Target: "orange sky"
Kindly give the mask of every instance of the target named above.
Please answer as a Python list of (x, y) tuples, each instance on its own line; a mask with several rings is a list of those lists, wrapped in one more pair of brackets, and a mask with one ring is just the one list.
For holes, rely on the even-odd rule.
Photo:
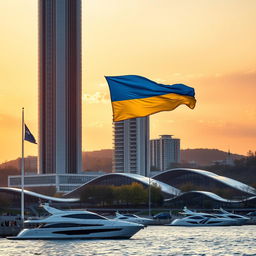
[[(83, 150), (94, 150), (112, 147), (112, 115), (108, 89), (104, 79), (104, 75), (114, 75), (137, 74), (165, 84), (184, 83), (195, 88), (197, 101), (197, 106), (193, 111), (183, 105), (174, 111), (155, 114), (151, 118), (151, 137), (155, 138), (162, 134), (172, 134), (181, 139), (181, 148), (216, 148), (237, 153), (245, 154), (249, 149), (256, 150), (256, 106), (255, 102), (256, 88), (256, 32), (256, 0), (250, 0), (157, 0), (87, 0), (82, 2), (83, 50)], [(37, 138), (37, 82), (38, 61), (37, 54), (37, 0), (9, 0), (0, 2), (0, 149), (0, 162), (16, 158), (21, 154), (21, 106), (25, 107), (26, 123)], [(37, 155), (37, 146), (26, 142), (26, 155)]]

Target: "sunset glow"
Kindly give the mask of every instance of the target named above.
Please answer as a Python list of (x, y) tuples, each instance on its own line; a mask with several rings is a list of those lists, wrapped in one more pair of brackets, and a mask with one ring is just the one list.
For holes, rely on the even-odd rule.
[[(181, 139), (181, 148), (215, 148), (234, 153), (245, 154), (250, 150), (256, 150), (256, 106), (255, 102), (256, 88), (256, 32), (256, 1), (252, 0), (209, 0), (161, 0), (157, 1), (141, 0), (122, 1), (118, 0), (82, 0), (82, 37), (83, 113), (83, 151), (87, 151), (112, 148), (112, 111), (108, 88), (104, 76), (125, 75), (131, 74), (144, 76), (152, 80), (166, 84), (183, 83), (196, 89), (197, 106), (193, 111), (183, 105), (174, 111), (159, 113), (151, 116), (151, 137), (155, 138), (162, 134), (171, 134)], [(37, 0), (9, 0), (0, 2), (0, 134), (0, 163), (20, 156), (21, 148), (21, 108), (25, 107), (25, 122), (37, 139), (38, 130), (38, 39)], [(37, 146), (26, 143), (26, 155), (37, 155)]]

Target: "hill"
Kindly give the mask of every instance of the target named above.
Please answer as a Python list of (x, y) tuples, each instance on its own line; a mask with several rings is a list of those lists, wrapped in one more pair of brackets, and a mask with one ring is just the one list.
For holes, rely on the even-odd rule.
[[(216, 149), (208, 149), (200, 148), (198, 149), (187, 149), (181, 150), (181, 161), (184, 162), (195, 162), (199, 165), (201, 166), (210, 165), (215, 161), (221, 160), (225, 160), (228, 156), (228, 152), (226, 152)], [(242, 158), (246, 156), (230, 153), (232, 154), (230, 154), (233, 160), (237, 160)]]
[(82, 163), (83, 169), (83, 170), (88, 171), (96, 171), (111, 172), (112, 170), (112, 154), (113, 150), (111, 149), (106, 149), (104, 150), (95, 151), (89, 152), (83, 152), (82, 156), (83, 160), (83, 165)]
[[(25, 166), (25, 170), (28, 170), (30, 172), (36, 172), (37, 170), (37, 157), (35, 156), (29, 156), (27, 157), (26, 157), (24, 162)], [(0, 169), (7, 169), (9, 168), (20, 169), (21, 159), (22, 158), (16, 158), (18, 159), (8, 161), (1, 164), (0, 165)]]
[[(219, 160), (224, 160), (228, 157), (228, 153), (217, 149), (185, 149), (181, 151), (181, 159), (182, 163), (178, 166), (187, 165), (185, 163), (196, 162), (198, 166), (204, 168), (208, 170), (228, 177), (233, 178), (252, 185), (256, 186), (256, 182), (255, 178), (256, 168), (255, 162), (256, 157), (253, 155), (254, 162), (251, 164), (250, 158), (241, 155), (235, 154), (230, 154), (235, 161), (237, 158), (236, 166), (229, 167), (229, 166), (212, 165), (213, 162)], [(87, 152), (83, 152), (83, 171), (95, 171), (112, 172), (112, 157), (113, 149), (106, 149), (104, 150), (95, 151)], [(0, 164), (0, 186), (7, 186), (8, 176), (11, 175), (20, 175), (20, 158), (4, 163)], [(26, 173), (31, 172), (35, 172), (36, 170), (37, 157), (33, 156), (30, 156), (25, 159), (25, 169)]]
[[(185, 163), (192, 162), (196, 162), (199, 166), (203, 166), (210, 165), (215, 161), (220, 160), (224, 160), (228, 157), (228, 153), (217, 149), (206, 149), (200, 148), (198, 149), (187, 149), (181, 150), (181, 162)], [(101, 150), (88, 152), (82, 152), (82, 162), (83, 170), (94, 171), (98, 171), (111, 172), (112, 168), (112, 159), (113, 149), (105, 149)], [(25, 160), (25, 170), (32, 172), (36, 172), (37, 164), (37, 157), (33, 156), (28, 156)], [(13, 160), (0, 164), (0, 169), (6, 168), (10, 168), (19, 169), (20, 167), (20, 158)], [(236, 154), (230, 154), (234, 160), (243, 158), (245, 156)]]
[[(217, 149), (208, 149), (201, 148), (197, 149), (187, 149), (181, 150), (181, 162), (186, 163), (192, 162), (196, 162), (198, 166), (203, 166), (212, 165), (214, 161), (224, 160), (228, 157), (228, 153)], [(98, 171), (96, 170), (109, 171), (112, 169), (112, 159), (113, 149), (106, 149), (104, 150), (95, 151), (89, 152), (83, 152), (83, 169), (85, 170)], [(230, 153), (231, 157), (235, 160), (242, 158), (246, 156)]]

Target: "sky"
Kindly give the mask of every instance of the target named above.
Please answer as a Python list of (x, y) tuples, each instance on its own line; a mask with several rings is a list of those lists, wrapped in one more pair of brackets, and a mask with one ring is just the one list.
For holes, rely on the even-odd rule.
[[(126, 75), (131, 74), (144, 76), (154, 81), (166, 84), (182, 83), (195, 88), (197, 104), (194, 110), (182, 105), (174, 111), (157, 113), (150, 117), (150, 138), (156, 138), (162, 134), (171, 134), (181, 139), (181, 148), (215, 148), (234, 153), (245, 154), (250, 150), (256, 150), (256, 106), (255, 102), (256, 88), (256, 14), (256, 0), (250, 0), (114, 0), (82, 0), (82, 132), (83, 138), (82, 149), (88, 151), (112, 148), (113, 135), (112, 128), (112, 112), (108, 89), (104, 76), (113, 75)], [(25, 107), (25, 122), (37, 139), (38, 132), (38, 39), (37, 0), (0, 0), (0, 7), (0, 163), (19, 157), (21, 153), (21, 108)], [(37, 146), (26, 142), (24, 155), (37, 155)]]

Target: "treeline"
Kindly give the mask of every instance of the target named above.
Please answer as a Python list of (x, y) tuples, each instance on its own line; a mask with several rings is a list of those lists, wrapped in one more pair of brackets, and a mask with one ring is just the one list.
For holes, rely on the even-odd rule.
[[(135, 182), (130, 185), (115, 186), (99, 185), (96, 186), (94, 185), (87, 186), (82, 192), (80, 198), (81, 202), (88, 204), (86, 205), (103, 207), (108, 206), (122, 206), (127, 207), (127, 206), (131, 207), (142, 206), (148, 205), (149, 197), (148, 199), (149, 193), (149, 189), (138, 183)], [(150, 194), (151, 202), (152, 206), (161, 206), (163, 203), (163, 196), (161, 190), (158, 186), (152, 185), (150, 188)]]
[[(205, 149), (202, 148), (198, 149), (187, 149), (181, 150), (181, 162), (183, 167), (191, 167), (189, 163), (194, 162), (201, 166), (210, 165), (217, 160), (224, 160), (228, 157), (228, 153), (220, 150), (214, 149)], [(83, 152), (82, 159), (83, 160), (82, 167), (83, 171), (95, 171), (112, 172), (112, 163), (113, 149), (105, 149), (103, 150), (94, 151), (88, 152)], [(25, 157), (25, 171), (36, 172), (37, 168), (37, 157), (33, 156)], [(20, 170), (20, 157), (18, 159), (6, 162), (7, 163), (0, 164), (0, 169), (5, 167), (10, 166), (14, 167)], [(244, 156), (236, 154), (231, 154), (233, 159), (240, 159), (244, 157)], [(173, 165), (169, 168), (173, 168), (181, 166), (181, 164), (177, 166)], [(151, 169), (154, 170), (154, 167)]]
[(218, 165), (208, 166), (204, 168), (215, 173), (219, 175), (228, 177), (240, 181), (253, 187), (256, 188), (256, 152), (249, 151), (247, 154), (247, 157), (242, 158), (234, 161), (234, 166), (222, 165)]
[[(237, 197), (234, 193), (233, 189), (231, 189), (227, 187), (212, 187), (209, 183), (209, 188), (208, 186), (207, 191), (211, 192), (220, 196), (227, 199), (233, 200), (237, 199)], [(205, 186), (196, 185), (192, 182), (185, 182), (187, 183), (183, 183), (179, 188), (182, 192), (199, 191), (205, 191)]]
[[(197, 164), (201, 166), (210, 165), (215, 161), (221, 160), (225, 160), (228, 156), (228, 152), (226, 152), (216, 149), (199, 148), (195, 149), (185, 149), (181, 150), (181, 162), (184, 163), (196, 162)], [(242, 155), (230, 153), (231, 156), (234, 160), (243, 158), (244, 156)]]

